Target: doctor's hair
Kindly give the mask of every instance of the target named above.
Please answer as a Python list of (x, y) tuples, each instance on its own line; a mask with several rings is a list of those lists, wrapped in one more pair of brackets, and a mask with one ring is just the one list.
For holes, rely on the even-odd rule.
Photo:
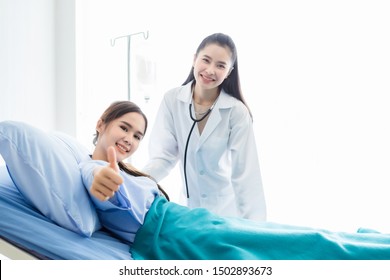
[[(145, 122), (145, 129), (143, 133), (145, 134), (147, 129), (148, 121), (146, 115), (142, 111), (139, 106), (134, 103), (130, 101), (116, 101), (111, 104), (104, 112), (100, 118), (106, 126), (113, 121), (128, 113), (136, 113), (140, 114), (143, 118)], [(137, 177), (141, 176), (149, 178), (156, 182), (158, 188), (163, 195), (169, 200), (169, 196), (163, 189), (156, 181), (156, 180), (149, 175), (142, 172), (138, 170), (134, 167), (129, 164), (126, 164), (122, 162), (117, 162), (120, 169), (130, 175)], [(93, 143), (95, 147), (99, 137), (99, 133), (97, 130), (93, 139)]]
[[(234, 42), (231, 37), (225, 34), (221, 33), (215, 33), (205, 37), (198, 47), (195, 55), (198, 56), (199, 52), (207, 46), (211, 44), (216, 44), (224, 48), (228, 48), (231, 52), (232, 68), (231, 72), (228, 76), (222, 83), (219, 87), (220, 91), (222, 89), (228, 94), (234, 97), (242, 102), (247, 108), (252, 118), (251, 111), (244, 98), (242, 93), (241, 86), (238, 69), (238, 65), (237, 50)], [(194, 75), (194, 67), (192, 66), (189, 74), (183, 85), (187, 84), (192, 81), (196, 82)]]

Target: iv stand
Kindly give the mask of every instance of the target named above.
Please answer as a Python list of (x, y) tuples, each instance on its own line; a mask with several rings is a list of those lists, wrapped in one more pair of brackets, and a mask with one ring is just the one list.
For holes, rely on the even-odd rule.
[(137, 35), (142, 34), (145, 40), (147, 40), (149, 36), (149, 31), (145, 31), (147, 32), (140, 32), (122, 36), (111, 39), (111, 46), (115, 46), (115, 41), (118, 39), (126, 37), (127, 39), (127, 60), (128, 88), (128, 99), (130, 102), (131, 93), (130, 74), (130, 70), (131, 66), (130, 62), (131, 56), (130, 57), (131, 45), (131, 37)]

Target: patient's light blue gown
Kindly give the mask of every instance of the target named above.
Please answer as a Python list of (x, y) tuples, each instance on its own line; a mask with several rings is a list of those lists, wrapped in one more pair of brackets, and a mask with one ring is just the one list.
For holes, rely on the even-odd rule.
[[(356, 259), (363, 260), (377, 260), (381, 259), (390, 260), (390, 235), (378, 233), (373, 231), (351, 233), (335, 232), (319, 229), (279, 224), (267, 222), (256, 222), (239, 218), (231, 218), (221, 217), (201, 208), (190, 209), (167, 200), (159, 195), (158, 187), (150, 178), (130, 176), (122, 171), (124, 181), (114, 199), (102, 202), (91, 196), (95, 204), (102, 224), (107, 228), (130, 243), (132, 256), (136, 259), (148, 259), (219, 260), (223, 259), (238, 260), (334, 260)], [(98, 165), (106, 165), (104, 161), (91, 161), (80, 164), (85, 184), (88, 190), (93, 180), (93, 169)]]
[[(123, 171), (120, 171), (124, 181), (119, 190), (114, 197), (107, 201), (102, 202), (90, 194), (90, 196), (94, 203), (100, 220), (103, 226), (111, 231), (132, 245), (136, 233), (142, 224), (148, 211), (156, 197), (159, 196), (159, 191), (155, 182), (147, 177), (135, 177), (128, 174)], [(96, 160), (91, 160), (80, 163), (81, 172), (84, 185), (89, 193), (93, 180), (93, 172), (96, 167), (101, 166), (106, 166), (108, 162)]]

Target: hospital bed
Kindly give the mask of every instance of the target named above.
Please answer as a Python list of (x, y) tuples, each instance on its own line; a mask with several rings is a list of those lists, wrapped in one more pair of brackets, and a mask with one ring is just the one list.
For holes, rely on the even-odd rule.
[(111, 235), (107, 232), (103, 230), (99, 230), (93, 233), (91, 237), (84, 237), (74, 232), (57, 225), (46, 217), (26, 201), (17, 189), (8, 174), (5, 166), (0, 166), (0, 241), (0, 254), (1, 258), (30, 260), (33, 259), (69, 259), (73, 260), (84, 259), (110, 260), (113, 259), (119, 260), (132, 259), (129, 249), (129, 245)]
[(21, 122), (5, 121), (0, 123), (0, 254), (2, 258), (19, 259), (68, 259), (75, 260), (82, 259), (115, 260), (132, 259), (129, 244), (117, 238), (103, 228), (100, 224), (97, 214), (82, 182), (79, 169), (79, 162), (88, 158), (90, 154), (88, 150), (72, 137), (58, 132), (47, 132)]
[[(369, 230), (361, 230), (357, 233), (343, 233), (264, 222), (260, 223), (242, 219), (230, 219), (221, 217), (201, 208), (191, 210), (177, 204), (168, 202), (163, 198), (157, 198), (151, 206), (142, 226), (136, 233), (136, 238), (133, 245), (102, 227), (95, 208), (81, 179), (79, 163), (86, 159), (90, 160), (89, 152), (74, 139), (62, 134), (54, 133), (47, 133), (23, 123), (11, 122), (0, 122), (0, 153), (6, 164), (0, 164), (0, 258), (8, 259), (103, 260), (182, 259), (304, 259), (383, 259), (390, 260), (390, 236)], [(119, 230), (128, 230), (127, 219), (122, 219), (120, 223), (111, 223)]]
[(27, 252), (17, 247), (11, 243), (3, 239), (0, 239), (0, 260), (10, 260), (8, 259), (15, 260), (33, 260), (38, 259), (34, 256)]

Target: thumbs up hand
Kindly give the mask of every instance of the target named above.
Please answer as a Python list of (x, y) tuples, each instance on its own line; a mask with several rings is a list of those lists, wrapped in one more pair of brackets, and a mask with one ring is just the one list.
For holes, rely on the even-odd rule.
[(112, 146), (107, 149), (107, 157), (109, 164), (103, 167), (97, 167), (94, 171), (94, 179), (91, 186), (90, 193), (98, 199), (102, 201), (107, 200), (116, 194), (114, 193), (119, 190), (119, 186), (123, 183), (123, 179), (119, 172), (119, 167), (117, 162), (115, 149)]
[(109, 164), (108, 166), (112, 168), (115, 172), (119, 173), (119, 167), (117, 161), (115, 149), (114, 147), (110, 146), (107, 150), (107, 157)]

